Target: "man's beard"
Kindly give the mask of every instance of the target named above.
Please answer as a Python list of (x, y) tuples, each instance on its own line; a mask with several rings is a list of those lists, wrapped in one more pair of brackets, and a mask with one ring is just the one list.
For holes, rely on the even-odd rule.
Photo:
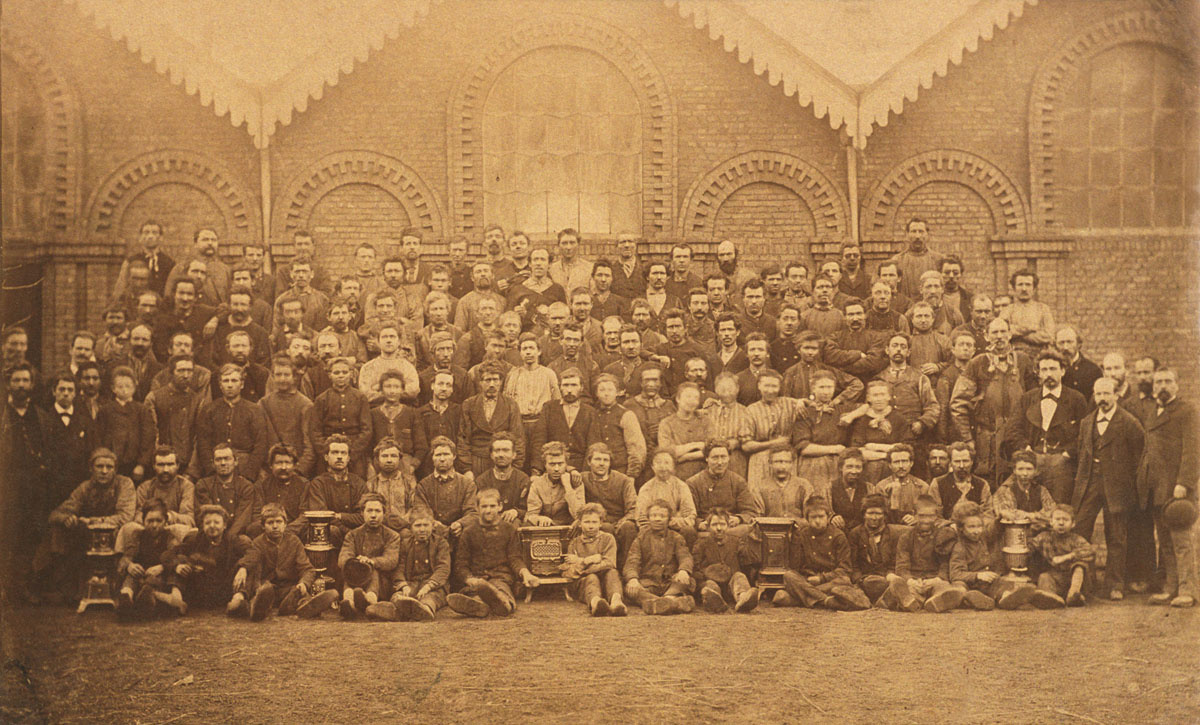
[(864, 328), (864, 322), (856, 320), (854, 321), (848, 321), (847, 325), (850, 330), (855, 332), (860, 331)]
[(732, 275), (736, 270), (737, 262), (736, 257), (734, 259), (727, 261), (718, 261), (718, 267), (721, 272), (727, 275)]
[(563, 393), (562, 398), (564, 403), (573, 404), (579, 400), (579, 395), (576, 393)]
[(22, 388), (14, 388), (9, 390), (12, 397), (15, 404), (22, 405), (28, 401), (30, 397), (30, 391)]
[(492, 285), (492, 281), (489, 279), (482, 279), (476, 282), (475, 286), (477, 290), (489, 290)]
[(242, 325), (246, 323), (250, 318), (249, 313), (235, 312), (231, 314), (231, 319), (235, 324)]
[(1155, 397), (1159, 402), (1161, 404), (1165, 404), (1169, 401), (1171, 397), (1170, 393), (1166, 390), (1160, 390)]
[(1139, 381), (1137, 384), (1138, 391), (1148, 396), (1153, 394), (1153, 386), (1152, 381)]
[(930, 472), (931, 476), (942, 476), (949, 472), (949, 468), (941, 465), (934, 465), (930, 464)]

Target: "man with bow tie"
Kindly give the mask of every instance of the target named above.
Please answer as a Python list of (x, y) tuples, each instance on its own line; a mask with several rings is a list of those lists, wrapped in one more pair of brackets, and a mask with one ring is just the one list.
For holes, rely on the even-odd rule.
[(1126, 568), (1129, 514), (1138, 508), (1135, 481), (1139, 462), (1143, 453), (1145, 433), (1136, 417), (1118, 405), (1117, 380), (1103, 376), (1093, 383), (1093, 397), (1097, 406), (1080, 422), (1078, 463), (1071, 503), (1075, 510), (1075, 532), (1091, 540), (1097, 515), (1103, 509), (1104, 539), (1107, 549), (1104, 590), (1112, 600), (1123, 600)]
[(1035, 454), (1041, 484), (1048, 489), (1056, 502), (1065, 503), (1070, 499), (1075, 473), (1075, 457), (1078, 446), (1079, 422), (1086, 416), (1088, 405), (1081, 393), (1063, 385), (1062, 380), (1066, 370), (1065, 360), (1057, 350), (1047, 349), (1040, 353), (1036, 362), (1039, 386), (1025, 392), (1021, 399), (1020, 437)]

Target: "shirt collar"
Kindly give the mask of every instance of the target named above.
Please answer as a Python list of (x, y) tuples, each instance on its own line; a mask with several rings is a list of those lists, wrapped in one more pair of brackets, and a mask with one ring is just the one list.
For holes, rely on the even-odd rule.
[(59, 403), (55, 402), (55, 408), (59, 415), (73, 415), (74, 411), (74, 406), (72, 405), (66, 408), (61, 407)]

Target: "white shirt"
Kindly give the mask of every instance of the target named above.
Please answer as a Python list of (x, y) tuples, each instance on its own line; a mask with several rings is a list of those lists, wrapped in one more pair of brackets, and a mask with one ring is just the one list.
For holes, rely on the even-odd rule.
[(1062, 392), (1062, 387), (1060, 386), (1052, 390), (1043, 386), (1042, 390), (1041, 409), (1042, 419), (1041, 424), (1043, 431), (1048, 431), (1053, 417), (1057, 409), (1059, 398)]
[(1103, 435), (1106, 431), (1108, 426), (1115, 411), (1115, 407), (1106, 414), (1101, 410), (1097, 409), (1096, 426), (1097, 435)]
[(64, 425), (69, 427), (70, 423), (70, 420), (74, 413), (73, 409), (73, 405), (67, 408), (63, 408), (56, 402), (54, 406)]

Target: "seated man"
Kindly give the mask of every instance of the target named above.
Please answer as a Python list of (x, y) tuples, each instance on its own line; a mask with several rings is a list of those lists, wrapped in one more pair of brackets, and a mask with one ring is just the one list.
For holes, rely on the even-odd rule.
[(109, 449), (101, 447), (92, 451), (90, 458), (91, 476), (73, 490), (69, 497), (49, 514), (49, 538), (44, 539), (35, 559), (34, 569), (35, 577), (49, 584), (53, 590), (70, 600), (78, 597), (79, 578), (83, 572), (89, 525), (96, 523), (111, 524), (116, 530), (134, 518), (136, 495), (132, 480), (116, 473), (117, 463), (116, 457)]
[(475, 478), (475, 490), (494, 488), (501, 493), (502, 512), (500, 516), (503, 520), (520, 527), (525, 521), (530, 485), (530, 476), (513, 465), (515, 454), (515, 437), (507, 431), (501, 431), (493, 436), (491, 447), (492, 468)]
[(649, 527), (649, 505), (656, 500), (665, 500), (672, 507), (668, 527), (682, 535), (689, 546), (695, 541), (696, 535), (695, 523), (696, 519), (696, 510), (690, 488), (681, 480), (675, 476), (674, 458), (669, 451), (659, 450), (652, 460), (653, 477), (642, 486), (638, 493), (636, 509), (636, 513), (639, 529), (644, 530)]
[(379, 493), (366, 493), (360, 498), (359, 506), (363, 519), (363, 524), (347, 533), (342, 545), (337, 564), (343, 575), (343, 594), (339, 609), (342, 619), (352, 620), (365, 615), (367, 607), (376, 603), (389, 587), (392, 573), (399, 563), (401, 538), (398, 533), (384, 525), (386, 502)]
[(196, 503), (200, 505), (213, 504), (222, 506), (230, 516), (229, 533), (234, 537), (244, 534), (250, 536), (259, 533), (259, 523), (253, 519), (261, 505), (258, 492), (251, 482), (237, 472), (237, 461), (232, 447), (225, 443), (218, 443), (213, 450), (213, 474), (199, 480), (195, 487)]
[(957, 608), (962, 602), (964, 591), (950, 584), (948, 567), (950, 552), (957, 538), (952, 527), (938, 527), (938, 506), (929, 496), (924, 495), (917, 498), (914, 526), (902, 533), (898, 542), (895, 573), (889, 575), (889, 605), (902, 611), (915, 612), (923, 607), (927, 611), (939, 613)]
[(431, 443), (431, 456), (433, 464), (433, 472), (418, 483), (414, 498), (414, 507), (423, 507), (431, 513), (435, 521), (434, 528), (439, 535), (445, 536), (453, 542), (457, 541), (465, 529), (478, 523), (478, 511), (476, 501), (476, 487), (471, 478), (459, 473), (455, 469), (456, 445), (448, 438), (439, 435)]
[(697, 528), (701, 533), (708, 530), (707, 517), (713, 510), (720, 508), (728, 515), (727, 526), (733, 536), (743, 536), (748, 533), (754, 517), (754, 498), (744, 478), (729, 468), (731, 458), (728, 439), (711, 439), (705, 443), (703, 454), (707, 467), (686, 480), (692, 494), (697, 513)]
[(446, 605), (446, 591), (451, 571), (451, 550), (446, 538), (434, 531), (434, 518), (427, 509), (419, 509), (410, 516), (412, 538), (404, 548), (399, 566), (394, 573), (393, 584), (394, 592), (389, 602), (380, 602), (367, 608), (367, 616), (386, 621), (434, 621), (437, 611)]
[(340, 549), (345, 536), (351, 529), (362, 525), (363, 519), (358, 503), (367, 491), (365, 481), (347, 469), (350, 456), (350, 442), (344, 435), (334, 434), (328, 438), (326, 457), (327, 471), (312, 479), (307, 485), (302, 506), (304, 511), (334, 511), (334, 518), (329, 528), (330, 543)]
[(657, 615), (689, 613), (694, 610), (694, 601), (689, 594), (693, 588), (691, 573), (693, 569), (693, 558), (682, 535), (667, 525), (675, 509), (669, 501), (659, 498), (644, 506), (648, 522), (631, 546), (623, 571), (626, 582), (625, 594), (637, 602), (646, 614)]
[(499, 494), (495, 489), (487, 489), (478, 493), (479, 523), (463, 531), (457, 546), (454, 567), (456, 579), (463, 582), (462, 591), (448, 595), (448, 607), (463, 615), (483, 618), (491, 614), (497, 616), (509, 616), (515, 611), (516, 603), (513, 588), (518, 578), (526, 587), (535, 588), (540, 582), (527, 567), (524, 561), (521, 543), (515, 525), (500, 520), (501, 506)]
[(745, 613), (754, 609), (758, 604), (760, 593), (756, 587), (751, 587), (744, 569), (757, 563), (760, 558), (758, 552), (759, 542), (751, 541), (749, 536), (734, 533), (730, 524), (738, 518), (721, 507), (715, 507), (710, 511), (705, 527), (707, 533), (700, 535), (693, 550), (696, 582), (699, 588), (702, 606), (711, 613), (721, 613), (727, 611), (729, 603), (733, 601), (735, 612)]
[[(263, 532), (252, 541), (252, 554), (253, 560), (252, 585), (247, 589), (254, 592), (250, 603), (250, 620), (262, 621), (277, 604), (280, 617), (295, 614), (302, 599), (308, 597), (313, 588), (317, 573), (297, 535), (287, 529), (287, 514), (283, 506), (278, 503), (263, 504), (260, 515)], [(325, 609), (333, 602), (327, 601)]]
[(828, 524), (832, 511), (827, 499), (821, 496), (812, 496), (805, 503), (805, 524), (792, 534), (789, 546), (789, 564), (784, 576), (784, 590), (786, 597), (775, 597), (775, 605), (791, 603), (811, 608), (819, 607), (847, 611), (863, 610), (870, 607), (870, 601), (862, 591), (851, 584), (850, 548), (845, 535), (841, 530)]
[(622, 599), (622, 587), (617, 565), (617, 543), (615, 537), (601, 528), (606, 518), (604, 507), (598, 503), (587, 503), (580, 509), (578, 519), (579, 532), (570, 540), (565, 558), (563, 575), (571, 581), (569, 591), (575, 599), (587, 605), (591, 616), (625, 616), (628, 610)]
[(885, 606), (886, 602), (881, 603), (881, 598), (888, 589), (888, 576), (894, 571), (899, 534), (887, 523), (887, 501), (882, 495), (870, 494), (864, 500), (862, 509), (863, 523), (850, 530), (847, 537), (851, 552), (851, 581), (862, 589), (874, 606)]
[(915, 502), (918, 497), (929, 494), (929, 484), (910, 474), (914, 461), (913, 447), (906, 443), (898, 443), (885, 454), (891, 474), (874, 485), (872, 492), (885, 496), (889, 504), (889, 519), (891, 523), (900, 523), (912, 526), (915, 522)]
[(116, 604), (117, 616), (126, 617), (136, 615), (144, 618), (153, 614), (155, 604), (159, 599), (166, 600), (164, 570), (161, 557), (175, 543), (171, 534), (166, 528), (167, 506), (160, 500), (155, 499), (146, 504), (141, 511), (143, 527), (126, 542), (126, 547), (117, 566), (118, 577), (122, 580)]
[(174, 538), (180, 540), (194, 527), (194, 513), (195, 499), (193, 483), (186, 477), (178, 474), (179, 466), (175, 450), (168, 446), (159, 446), (154, 453), (154, 475), (136, 487), (136, 507), (138, 512), (133, 520), (122, 526), (117, 535), (115, 549), (119, 552), (127, 551), (128, 542), (137, 535), (144, 525), (143, 511), (149, 503), (158, 500), (167, 506), (167, 527)]
[(214, 504), (200, 506), (199, 517), (200, 529), (190, 532), (182, 542), (168, 550), (163, 557), (163, 562), (169, 574), (168, 581), (171, 590), (167, 603), (180, 614), (186, 614), (189, 607), (212, 608), (225, 604), (229, 615), (248, 615), (247, 580), (254, 556), (249, 553), (251, 542), (245, 535), (233, 536), (227, 529), (228, 516), (224, 508)]
[(534, 477), (530, 484), (527, 503), (526, 523), (536, 526), (569, 525), (574, 522), (578, 513), (585, 503), (585, 493), (579, 473), (568, 470), (565, 445), (561, 442), (553, 441), (543, 445), (542, 456), (546, 469), (544, 474)]

